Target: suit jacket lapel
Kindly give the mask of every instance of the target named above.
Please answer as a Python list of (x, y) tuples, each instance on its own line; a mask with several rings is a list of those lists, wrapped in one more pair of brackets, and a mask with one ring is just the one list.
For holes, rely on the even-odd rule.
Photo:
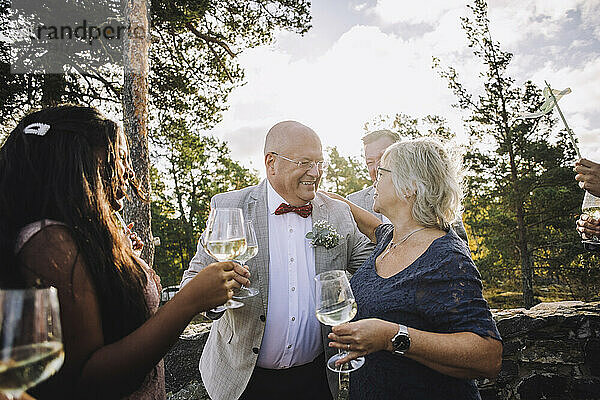
[[(330, 255), (328, 249), (322, 246), (314, 246), (315, 256), (315, 273), (316, 275), (327, 270), (327, 267), (330, 263)], [(329, 211), (325, 204), (323, 200), (316, 196), (311, 203), (313, 204), (312, 219), (312, 223), (314, 227), (315, 222), (320, 220), (329, 221)]]
[(255, 272), (250, 279), (257, 279), (260, 292), (259, 296), (261, 296), (264, 315), (266, 316), (268, 300), (269, 278), (269, 237), (268, 222), (267, 191), (266, 180), (263, 180), (249, 196), (247, 215), (249, 219), (253, 220), (259, 246), (259, 250), (257, 255), (251, 262), (256, 268)]

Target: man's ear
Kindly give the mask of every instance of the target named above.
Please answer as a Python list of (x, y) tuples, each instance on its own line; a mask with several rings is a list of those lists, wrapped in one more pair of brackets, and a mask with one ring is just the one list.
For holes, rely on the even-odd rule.
[(275, 168), (274, 166), (275, 162), (275, 158), (272, 153), (267, 153), (265, 156), (265, 163), (266, 171), (267, 175), (274, 175), (275, 173)]

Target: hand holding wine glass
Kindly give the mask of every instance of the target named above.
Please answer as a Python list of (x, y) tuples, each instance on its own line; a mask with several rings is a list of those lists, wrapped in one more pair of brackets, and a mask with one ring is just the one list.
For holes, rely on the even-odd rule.
[(600, 215), (600, 185), (600, 164), (584, 159), (580, 159), (576, 164), (575, 171), (578, 173), (575, 178), (579, 182), (579, 186), (585, 190), (584, 198), (582, 206), (582, 214), (580, 218), (577, 222), (578, 227), (577, 230), (582, 236), (584, 248), (591, 251), (600, 251), (600, 234), (598, 234)]
[[(323, 324), (331, 326), (336, 326), (352, 320), (357, 312), (356, 302), (344, 270), (334, 270), (321, 273), (315, 277), (316, 285), (316, 317)], [(352, 360), (349, 363), (337, 366), (336, 361), (346, 357), (349, 353), (338, 348), (338, 353), (330, 358), (327, 363), (328, 368), (335, 372), (340, 372), (349, 373), (361, 367), (364, 363), (364, 358), (360, 357)]]
[[(237, 208), (215, 208), (211, 210), (208, 218), (206, 230), (203, 235), (202, 241), (205, 251), (211, 256), (219, 261), (230, 261), (245, 253), (247, 248), (243, 214), (241, 209)], [(232, 300), (228, 300), (224, 305), (211, 310), (212, 312), (219, 313), (229, 309), (242, 307), (243, 303)]]
[(59, 370), (63, 363), (64, 357), (60, 323), (60, 315), (57, 292), (55, 288), (41, 289), (0, 290), (0, 392), (10, 399), (19, 397), (29, 388), (48, 378)]

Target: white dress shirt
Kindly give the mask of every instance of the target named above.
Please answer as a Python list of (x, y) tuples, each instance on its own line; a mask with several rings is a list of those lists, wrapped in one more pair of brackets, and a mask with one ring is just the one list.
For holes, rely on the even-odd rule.
[(267, 195), (269, 242), (269, 284), (268, 303), (265, 330), (257, 362), (258, 367), (273, 369), (281, 369), (312, 362), (322, 351), (321, 325), (315, 317), (315, 262), (314, 249), (305, 235), (312, 230), (312, 217), (303, 218), (294, 212), (278, 215), (273, 214), (279, 205), (286, 202), (272, 187), (267, 180)]

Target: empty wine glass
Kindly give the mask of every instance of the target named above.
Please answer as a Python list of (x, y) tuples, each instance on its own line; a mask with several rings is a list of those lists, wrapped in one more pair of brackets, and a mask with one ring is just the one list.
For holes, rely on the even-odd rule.
[[(334, 326), (351, 321), (356, 314), (357, 310), (356, 302), (346, 275), (345, 271), (341, 270), (334, 270), (320, 273), (314, 278), (316, 282), (316, 316), (319, 321), (325, 325)], [(338, 353), (329, 359), (327, 365), (329, 369), (335, 372), (339, 372), (348, 373), (356, 370), (364, 364), (364, 357), (360, 357), (336, 367), (335, 362), (347, 356), (349, 352), (338, 349)]]
[(18, 289), (14, 290), (0, 289), (0, 392), (9, 399), (18, 398), (29, 388), (48, 378), (59, 370), (64, 360), (64, 354), (61, 334), (59, 305), (56, 289), (51, 287), (46, 289)]
[[(218, 261), (230, 261), (246, 252), (247, 247), (243, 215), (241, 208), (213, 208), (210, 212), (205, 231), (202, 238), (204, 248), (207, 253)], [(223, 305), (215, 308), (210, 311), (219, 313), (229, 309), (242, 307), (243, 303), (233, 300), (229, 300)]]
[[(235, 258), (235, 262), (236, 261), (243, 265), (258, 254), (258, 243), (256, 235), (252, 221), (245, 221), (245, 228), (247, 248), (245, 252)], [(233, 296), (234, 299), (240, 299), (252, 297), (258, 294), (259, 290), (253, 287), (248, 287), (242, 286)]]

